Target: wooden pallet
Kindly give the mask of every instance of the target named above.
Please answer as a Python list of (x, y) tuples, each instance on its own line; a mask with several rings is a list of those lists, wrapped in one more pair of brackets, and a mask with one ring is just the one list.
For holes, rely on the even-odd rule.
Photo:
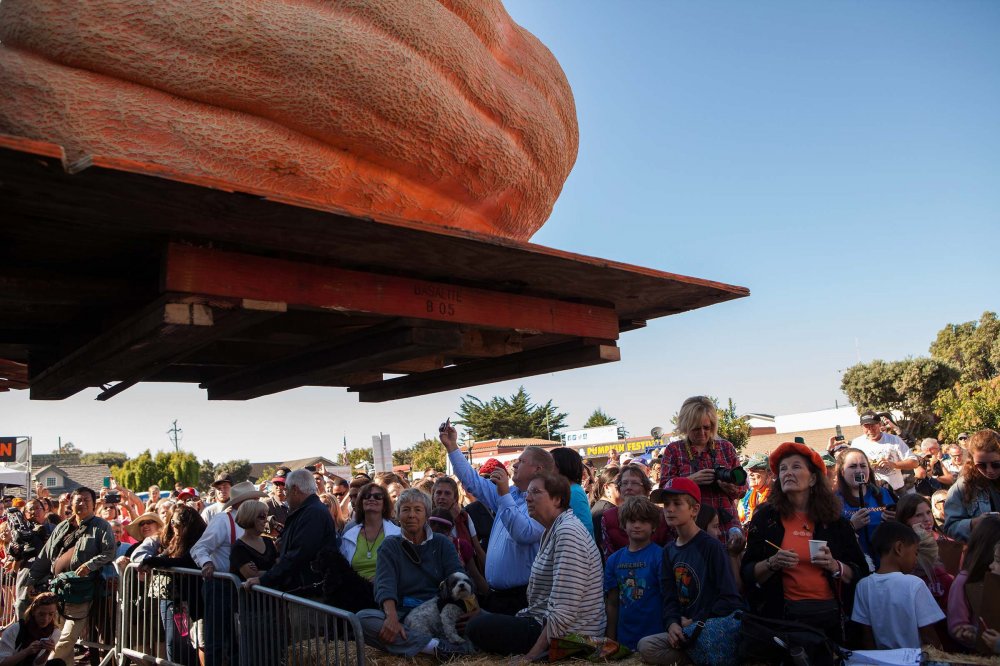
[(95, 155), (68, 165), (59, 146), (0, 135), (0, 389), (29, 387), (32, 399), (63, 399), (89, 387), (102, 387), (99, 399), (108, 399), (140, 381), (196, 382), (206, 389), (209, 399), (247, 399), (301, 386), (345, 386), (365, 401), (384, 401), (619, 360), (618, 335), (645, 325), (647, 320), (746, 296), (748, 289), (564, 252), (531, 244), (402, 220), (360, 218), (220, 182), (173, 173), (159, 166)]

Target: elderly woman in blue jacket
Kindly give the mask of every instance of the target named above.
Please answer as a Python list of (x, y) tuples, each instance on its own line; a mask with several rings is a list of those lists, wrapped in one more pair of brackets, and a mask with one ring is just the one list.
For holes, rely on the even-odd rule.
[(969, 438), (967, 447), (969, 453), (956, 482), (949, 490), (945, 506), (945, 517), (944, 530), (948, 536), (962, 542), (968, 542), (972, 531), (985, 515), (1000, 512), (1000, 433), (994, 430), (984, 429), (975, 433)]
[(366, 643), (391, 654), (411, 658), (420, 653), (442, 656), (472, 652), (471, 644), (453, 644), (416, 631), (409, 631), (404, 628), (403, 621), (408, 613), (422, 603), (437, 596), (439, 583), (453, 573), (463, 571), (456, 549), (448, 537), (433, 533), (427, 524), (432, 508), (430, 498), (418, 489), (413, 488), (402, 491), (396, 503), (396, 515), (402, 534), (385, 537), (380, 547), (374, 582), (376, 609), (362, 610), (357, 614), (363, 628)]

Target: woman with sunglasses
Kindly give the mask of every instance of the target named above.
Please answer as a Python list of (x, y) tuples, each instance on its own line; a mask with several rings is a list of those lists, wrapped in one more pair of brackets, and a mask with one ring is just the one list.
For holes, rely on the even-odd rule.
[(696, 396), (686, 399), (677, 416), (677, 429), (684, 439), (672, 442), (665, 447), (661, 469), (660, 485), (661, 489), (671, 478), (687, 477), (700, 487), (703, 504), (715, 508), (719, 516), (721, 539), (724, 543), (730, 528), (740, 526), (735, 502), (743, 497), (747, 492), (746, 473), (742, 472), (742, 479), (732, 483), (716, 479), (715, 467), (731, 470), (740, 467), (738, 455), (732, 443), (717, 436), (718, 430), (718, 410), (712, 399), (704, 396)]
[(392, 522), (393, 503), (386, 490), (375, 483), (368, 483), (361, 487), (354, 504), (354, 513), (357, 523), (347, 529), (343, 535), (340, 548), (341, 552), (357, 573), (370, 582), (375, 576), (379, 550), (386, 537), (400, 534), (400, 528)]
[(984, 429), (973, 434), (968, 441), (968, 455), (959, 478), (949, 491), (945, 506), (945, 520), (944, 529), (946, 534), (957, 541), (968, 542), (972, 531), (984, 516), (1000, 513), (1000, 433), (989, 429)]
[[(172, 662), (193, 666), (200, 661), (190, 641), (182, 633), (183, 622), (187, 622), (189, 626), (202, 616), (202, 576), (172, 576), (162, 573), (158, 579), (156, 574), (150, 588), (159, 591), (160, 620), (164, 629), (167, 659)], [(140, 565), (140, 571), (148, 573), (153, 569), (180, 568), (199, 569), (189, 551), (205, 532), (206, 523), (195, 509), (184, 504), (177, 504), (163, 529), (160, 541), (160, 554), (144, 559)]]

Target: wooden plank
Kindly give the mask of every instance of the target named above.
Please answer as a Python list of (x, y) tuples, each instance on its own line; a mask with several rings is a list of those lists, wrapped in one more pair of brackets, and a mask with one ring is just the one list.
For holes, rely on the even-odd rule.
[(611, 341), (579, 340), (549, 347), (541, 348), (492, 359), (475, 360), (464, 364), (388, 380), (372, 384), (348, 387), (349, 391), (359, 393), (360, 402), (379, 402), (468, 387), (491, 382), (507, 380), (620, 360), (620, 351)]
[(280, 301), (288, 304), (480, 326), (609, 339), (618, 338), (618, 316), (609, 308), (461, 286), (440, 282), (369, 273), (326, 266), (171, 244), (167, 252), (163, 282), (165, 291)]
[(118, 379), (123, 388), (113, 387), (100, 399), (107, 399), (216, 339), (275, 315), (269, 310), (244, 310), (231, 303), (228, 309), (216, 301), (214, 307), (187, 297), (166, 296), (158, 299), (124, 321), (107, 330), (31, 379), (31, 399), (63, 399), (91, 386), (102, 386)]
[(461, 339), (458, 330), (391, 327), (387, 325), (375, 331), (356, 334), (345, 340), (334, 341), (290, 356), (231, 373), (201, 386), (207, 390), (209, 400), (245, 400), (307, 385), (318, 385), (345, 374), (359, 372), (427, 355), (434, 351), (455, 347)]

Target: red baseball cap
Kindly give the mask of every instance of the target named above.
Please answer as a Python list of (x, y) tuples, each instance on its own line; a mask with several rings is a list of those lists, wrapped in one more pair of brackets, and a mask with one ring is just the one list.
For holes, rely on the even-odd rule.
[(666, 499), (665, 495), (679, 495), (686, 494), (691, 496), (699, 505), (702, 501), (700, 487), (687, 477), (676, 477), (668, 480), (663, 488), (651, 491), (650, 500), (657, 503), (663, 503)]
[(178, 492), (177, 498), (181, 500), (189, 498), (198, 498), (199, 496), (198, 492), (195, 488), (191, 487), (187, 487)]

